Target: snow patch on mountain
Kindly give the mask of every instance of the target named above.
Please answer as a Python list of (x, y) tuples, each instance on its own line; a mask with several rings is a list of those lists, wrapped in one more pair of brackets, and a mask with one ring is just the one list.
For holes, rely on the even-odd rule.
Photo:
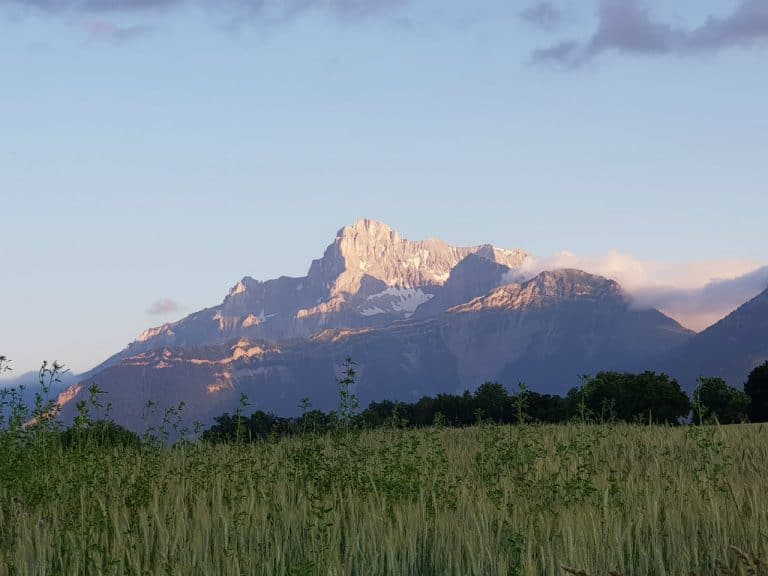
[(360, 309), (360, 314), (364, 316), (372, 316), (386, 313), (385, 311), (378, 307), (373, 307), (371, 308), (364, 308)]
[[(378, 313), (384, 313), (383, 307), (399, 313), (403, 313), (406, 317), (410, 317), (420, 305), (430, 300), (435, 295), (426, 293), (419, 288), (388, 287), (388, 288), (379, 293), (368, 296), (366, 300), (375, 306), (365, 308), (360, 312), (364, 315), (372, 315)], [(373, 310), (380, 310), (380, 312), (373, 312)]]

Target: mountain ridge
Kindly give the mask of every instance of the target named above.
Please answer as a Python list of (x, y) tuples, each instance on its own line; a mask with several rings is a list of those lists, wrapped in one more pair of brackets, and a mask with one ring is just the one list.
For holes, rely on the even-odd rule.
[(493, 285), (480, 286), (476, 291), (486, 291), (501, 282), (504, 275), (520, 267), (529, 256), (523, 251), (498, 248), (488, 244), (466, 247), (454, 247), (438, 239), (410, 241), (385, 224), (372, 219), (362, 219), (352, 225), (341, 228), (321, 258), (312, 261), (307, 276), (296, 278), (284, 276), (264, 281), (245, 276), (231, 288), (221, 304), (193, 313), (178, 321), (150, 328), (144, 331), (125, 349), (87, 373), (89, 375), (124, 356), (146, 351), (158, 346), (212, 344), (243, 336), (279, 340), (308, 337), (327, 328), (342, 327), (384, 326), (392, 322), (409, 318), (422, 305), (435, 298), (449, 279), (453, 269), (468, 257), (479, 258), (496, 266), (503, 272)]
[(616, 281), (575, 269), (545, 270), (526, 278), (524, 250), (504, 250), (487, 244), (456, 248), (439, 240), (409, 241), (381, 222), (363, 220), (342, 228), (320, 258), (312, 262), (306, 277), (259, 281), (246, 276), (232, 287), (221, 304), (195, 312), (182, 320), (147, 330), (134, 342), (82, 378), (61, 396), (64, 416), (72, 418), (76, 400), (84, 394), (88, 383), (95, 381), (111, 394), (113, 406), (119, 406), (121, 423), (140, 430), (143, 403), (147, 398), (165, 406), (184, 400), (188, 419), (210, 424), (214, 417), (235, 408), (242, 393), (248, 394), (254, 408), (295, 415), (301, 398), (310, 397), (317, 408), (332, 409), (337, 396), (336, 378), (347, 356), (357, 361), (360, 380), (355, 392), (363, 403), (382, 399), (411, 401), (423, 395), (470, 390), (489, 379), (509, 383), (524, 381), (539, 392), (562, 394), (578, 383), (577, 375), (605, 370), (629, 370), (680, 369), (668, 361), (693, 345), (698, 336), (658, 310), (638, 307)]

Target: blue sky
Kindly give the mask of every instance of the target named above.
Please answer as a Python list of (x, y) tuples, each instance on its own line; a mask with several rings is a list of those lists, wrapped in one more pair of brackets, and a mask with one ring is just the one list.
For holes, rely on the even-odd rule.
[[(261, 13), (249, 1), (115, 0), (0, 0), (0, 352), (14, 359), (17, 374), (54, 358), (81, 372), (121, 348), (145, 328), (219, 302), (242, 276), (303, 275), (341, 226), (364, 216), (383, 220), (410, 238), (439, 237), (461, 246), (489, 242), (547, 257), (565, 250), (587, 259), (615, 252), (658, 269), (706, 269), (704, 276), (735, 276), (767, 262), (765, 216), (768, 206), (768, 8), (763, 1), (684, 1), (673, 3), (608, 0), (569, 2), (414, 0), (269, 0)], [(164, 315), (147, 312), (161, 298), (173, 301)]]

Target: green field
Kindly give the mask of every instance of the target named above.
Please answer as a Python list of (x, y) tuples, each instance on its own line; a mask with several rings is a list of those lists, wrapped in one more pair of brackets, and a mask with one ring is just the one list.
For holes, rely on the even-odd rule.
[(501, 426), (486, 424), (463, 429), (433, 428), (419, 430), (385, 429), (363, 432), (348, 430), (239, 445), (185, 444), (169, 448), (156, 444), (127, 448), (81, 443), (66, 449), (45, 435), (19, 445), (10, 434), (0, 435), (0, 575), (174, 574), (335, 575), (449, 575), (566, 574), (564, 567), (594, 575), (616, 572), (623, 575), (765, 574), (754, 559), (740, 557), (736, 547), (751, 557), (768, 558), (768, 427), (760, 425), (677, 427), (617, 425)]

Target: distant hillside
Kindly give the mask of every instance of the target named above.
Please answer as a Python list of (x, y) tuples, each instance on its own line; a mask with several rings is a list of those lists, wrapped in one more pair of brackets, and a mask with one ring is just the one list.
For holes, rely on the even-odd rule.
[(684, 345), (668, 354), (660, 361), (660, 365), (679, 378), (684, 387), (690, 390), (694, 388), (696, 379), (701, 375), (722, 377), (732, 385), (740, 387), (746, 380), (751, 370), (758, 365), (768, 360), (768, 288), (766, 290), (706, 330), (698, 334)]

